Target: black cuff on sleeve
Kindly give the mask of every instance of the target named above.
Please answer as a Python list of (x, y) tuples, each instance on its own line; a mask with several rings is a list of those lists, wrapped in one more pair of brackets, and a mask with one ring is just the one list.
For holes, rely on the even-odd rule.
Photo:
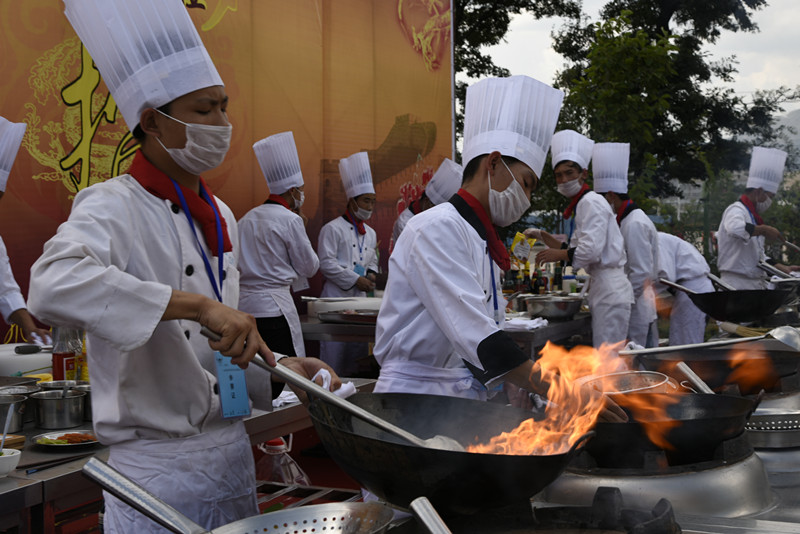
[(467, 367), (476, 379), (484, 385), (493, 379), (517, 367), (529, 359), (508, 333), (502, 330), (498, 330), (480, 342), (477, 349), (477, 355), (484, 369), (484, 371), (465, 361)]
[(753, 236), (755, 229), (755, 225), (751, 223), (746, 223), (745, 226), (745, 231), (751, 236)]
[(576, 248), (569, 248), (568, 251), (568, 263), (571, 264), (572, 264)]
[(568, 246), (568, 243), (564, 242), (563, 241), (560, 248), (563, 250), (566, 249), (570, 248)]
[(767, 259), (766, 257), (766, 263), (773, 266), (777, 265), (779, 263), (777, 260), (768, 257)]
[(271, 383), (271, 392), (273, 400), (277, 399), (283, 391), (285, 383), (281, 382), (277, 382), (273, 380)]

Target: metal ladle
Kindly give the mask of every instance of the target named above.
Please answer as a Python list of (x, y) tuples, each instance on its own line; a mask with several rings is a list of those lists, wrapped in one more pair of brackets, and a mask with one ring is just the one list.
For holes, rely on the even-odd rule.
[[(354, 416), (403, 439), (411, 444), (421, 447), (463, 452), (465, 448), (455, 440), (446, 436), (438, 435), (428, 439), (423, 439), (382, 419), (358, 406), (342, 398), (282, 365), (270, 366), (259, 357), (255, 357), (251, 363), (267, 371), (307, 393), (321, 398), (325, 401), (349, 412)], [(219, 341), (222, 337), (204, 326), (201, 329), (201, 334), (213, 341)]]
[(7, 414), (5, 419), (3, 431), (2, 435), (2, 439), (0, 441), (0, 453), (1, 455), (3, 450), (7, 435), (13, 413), (15, 403), (9, 403)]
[(410, 507), (416, 517), (425, 527), (429, 534), (452, 534), (452, 532), (447, 526), (431, 503), (426, 497), (422, 496), (417, 498), (410, 503)]

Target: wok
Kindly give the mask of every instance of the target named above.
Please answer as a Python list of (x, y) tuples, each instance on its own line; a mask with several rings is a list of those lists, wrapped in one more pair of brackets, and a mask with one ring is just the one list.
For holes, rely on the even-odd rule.
[(714, 319), (733, 322), (750, 322), (758, 320), (770, 315), (788, 300), (791, 294), (790, 289), (717, 291), (704, 293), (697, 293), (683, 286), (662, 278), (659, 281), (664, 284), (687, 293), (695, 306)]
[(242, 519), (208, 531), (150, 493), (105, 463), (92, 457), (83, 468), (83, 472), (107, 491), (169, 530), (179, 534), (234, 534), (304, 532), (340, 531), (355, 534), (385, 533), (394, 515), (390, 507), (379, 503), (334, 503), (291, 508)]
[[(442, 515), (467, 514), (482, 510), (524, 503), (558, 477), (591, 433), (580, 438), (569, 450), (554, 455), (520, 455), (482, 454), (414, 446), (355, 417), (338, 407), (314, 398), (308, 407), (315, 428), (328, 453), (341, 468), (368, 490), (395, 506), (407, 508), (416, 497), (426, 496)], [(479, 441), (484, 442), (504, 431), (509, 431), (531, 417), (531, 412), (494, 403), (450, 397), (419, 394), (385, 393), (357, 393), (347, 400), (421, 437), (445, 434), (466, 445)]]
[(645, 393), (633, 393), (614, 398), (629, 415), (629, 420), (625, 422), (598, 422), (595, 427), (596, 436), (584, 447), (600, 467), (619, 468), (642, 466), (647, 452), (661, 450), (647, 436), (641, 423), (663, 421), (667, 419), (656, 419), (652, 416), (637, 416), (625, 406), (623, 397), (637, 397), (652, 405), (665, 396), (679, 401), (667, 407), (668, 418), (679, 421), (680, 425), (669, 430), (665, 437), (675, 450), (665, 450), (669, 463), (685, 464), (711, 460), (717, 447), (724, 441), (740, 435), (744, 430), (747, 419), (756, 407), (757, 402), (749, 398), (725, 395)]

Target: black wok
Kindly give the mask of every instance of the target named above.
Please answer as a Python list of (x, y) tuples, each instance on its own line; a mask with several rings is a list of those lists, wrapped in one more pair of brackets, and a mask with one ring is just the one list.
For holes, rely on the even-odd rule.
[[(464, 514), (526, 502), (534, 495), (558, 477), (576, 453), (583, 440), (579, 440), (569, 451), (554, 455), (528, 456), (481, 454), (414, 446), (359, 419), (342, 409), (315, 398), (308, 407), (316, 430), (327, 451), (341, 468), (368, 490), (396, 506), (407, 508), (415, 498), (425, 495), (442, 515)], [(494, 436), (517, 427), (522, 421), (531, 418), (531, 412), (493, 403), (450, 397), (416, 394), (385, 393), (381, 394), (359, 393), (348, 398), (353, 403), (404, 429), (424, 438), (439, 434), (449, 436), (464, 445), (487, 441)]]
[(737, 323), (757, 321), (772, 314), (790, 298), (792, 292), (790, 289), (717, 291), (702, 293), (695, 292), (685, 287), (665, 279), (661, 278), (660, 282), (671, 287), (686, 292), (697, 308), (716, 320), (733, 322)]
[(674, 449), (664, 449), (668, 460), (672, 464), (686, 464), (712, 460), (717, 447), (724, 441), (740, 435), (745, 430), (745, 423), (757, 404), (753, 399), (743, 397), (723, 395), (697, 394), (631, 393), (614, 397), (629, 416), (628, 422), (598, 422), (595, 427), (596, 436), (588, 442), (585, 448), (600, 467), (614, 468), (641, 467), (648, 452), (662, 450), (647, 437), (642, 423), (666, 421), (652, 416), (644, 416), (627, 407), (626, 398), (636, 397), (651, 405), (666, 398), (678, 399), (678, 402), (667, 407), (668, 418), (681, 422), (679, 426), (671, 428), (666, 434), (666, 439)]

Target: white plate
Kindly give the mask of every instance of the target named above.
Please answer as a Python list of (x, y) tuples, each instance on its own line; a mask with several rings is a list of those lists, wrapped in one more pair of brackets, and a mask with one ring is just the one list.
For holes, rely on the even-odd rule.
[(54, 440), (66, 434), (71, 434), (75, 433), (96, 435), (92, 429), (65, 429), (57, 431), (49, 432), (38, 435), (32, 438), (34, 444), (45, 447), (64, 448), (80, 447), (99, 443), (96, 439), (92, 441), (70, 444), (45, 444), (39, 443), (39, 439), (52, 439)]

